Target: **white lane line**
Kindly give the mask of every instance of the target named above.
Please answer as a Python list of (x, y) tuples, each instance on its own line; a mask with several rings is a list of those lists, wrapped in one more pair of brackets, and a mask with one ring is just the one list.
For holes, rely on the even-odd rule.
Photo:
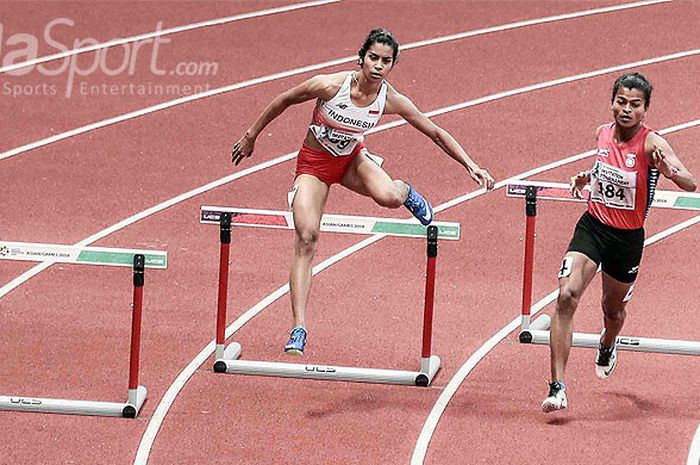
[[(187, 192), (130, 217), (75, 244), (77, 246), (86, 246), (110, 234), (126, 227), (138, 221), (183, 201), (244, 176), (292, 159), (297, 155), (293, 152), (261, 164), (219, 179), (199, 188)], [(0, 288), (0, 298), (49, 267), (52, 262), (44, 262), (30, 269)], [(402, 124), (389, 123), (375, 128), (372, 132), (377, 132), (390, 129)], [(528, 89), (543, 89), (541, 85), (518, 89), (518, 93), (523, 93)], [(683, 129), (700, 124), (700, 120), (681, 125)], [(469, 101), (462, 104), (446, 108), (453, 108), (464, 108), (472, 105)], [(447, 109), (439, 109), (426, 114), (445, 114)], [(496, 94), (503, 98), (513, 95), (512, 91)], [(496, 100), (492, 95), (478, 100), (484, 102)], [(561, 84), (561, 80), (549, 81), (553, 85)], [(464, 197), (465, 201), (472, 194), (468, 194)]]
[[(415, 446), (410, 465), (423, 465), (428, 447), (438, 423), (452, 398), (466, 378), (482, 359), (500, 342), (511, 333), (519, 328), (522, 317), (518, 316), (483, 344), (478, 350), (473, 353), (451, 379), (435, 403), (424, 424)], [(690, 219), (680, 223), (645, 240), (644, 246), (646, 247), (675, 233), (692, 226), (700, 221), (700, 214)], [(559, 289), (555, 289), (533, 306), (531, 310), (531, 316), (534, 317), (538, 312), (557, 298)]]
[[(77, 246), (86, 246), (114, 232), (171, 206), (220, 186), (244, 176), (292, 159), (296, 156), (296, 152), (291, 152), (280, 157), (230, 175), (175, 197), (130, 217), (75, 244)], [(483, 97), (473, 100), (431, 111), (425, 114), (431, 117), (508, 97), (567, 83), (633, 67), (643, 66), (645, 64), (658, 63), (667, 59), (676, 59), (680, 56), (685, 56), (690, 52), (680, 52), (669, 55), (607, 68), (524, 87)], [(42, 271), (51, 266), (53, 262), (43, 262), (30, 269), (0, 288), (0, 298)], [(367, 132), (369, 134), (385, 131), (406, 124), (406, 120), (398, 120), (393, 122), (378, 126)], [(690, 121), (678, 129), (668, 128), (665, 131), (684, 129), (698, 124), (697, 121)], [(698, 48), (694, 53), (700, 53)]]
[(551, 22), (583, 17), (592, 15), (619, 11), (634, 8), (654, 5), (662, 3), (668, 3), (674, 0), (652, 0), (616, 5), (595, 9), (569, 13), (529, 20), (525, 20), (504, 25), (485, 28), (469, 32), (465, 32), (447, 36), (437, 39), (415, 42), (405, 46), (401, 46), (401, 50), (413, 48), (467, 38), (494, 32), (500, 32), (508, 30)]
[(105, 42), (40, 57), (30, 60), (11, 64), (0, 68), (0, 74), (31, 66), (72, 56), (84, 53), (139, 41), (187, 31), (195, 29), (218, 25), (280, 13), (292, 11), (310, 7), (321, 6), (326, 4), (339, 2), (341, 0), (319, 0), (309, 2), (290, 5), (240, 14), (228, 17), (219, 18), (166, 29), (129, 37), (115, 39)]
[[(149, 421), (136, 454), (134, 465), (146, 465), (153, 443), (168, 412), (177, 396), (194, 373), (215, 351), (215, 340), (212, 340), (180, 373), (168, 388)], [(283, 285), (247, 311), (227, 327), (225, 337), (229, 338), (240, 328), (268, 306), (290, 291), (288, 285)], [(529, 170), (505, 180), (496, 183), (495, 189), (499, 189), (509, 183), (580, 160), (593, 155), (595, 151), (591, 150)], [(313, 268), (312, 272), (314, 276), (344, 258), (384, 238), (384, 235), (375, 235), (361, 241), (329, 258)], [(478, 190), (444, 203), (436, 207), (434, 211), (439, 212), (485, 194), (486, 190), (482, 188)], [(659, 132), (665, 134), (678, 130), (700, 125), (700, 119), (687, 123), (671, 127)]]
[[(155, 410), (141, 439), (133, 465), (143, 465), (147, 464), (152, 446), (159, 431), (162, 423), (179, 393), (198, 368), (214, 353), (216, 340), (212, 340), (181, 372), (169, 387)], [(259, 302), (244, 313), (227, 327), (225, 334), (227, 339), (254, 317), (274, 302), (289, 292), (289, 285), (285, 284)], [(375, 235), (361, 241), (333, 256), (313, 267), (312, 272), (315, 275), (348, 256), (382, 239), (385, 235)]]
[(694, 438), (691, 445), (686, 465), (700, 465), (700, 425), (699, 425)]
[[(82, 240), (73, 245), (81, 247), (87, 246), (97, 241), (140, 220), (144, 219), (165, 209), (203, 193), (248, 175), (258, 172), (286, 161), (296, 158), (297, 152), (292, 152), (279, 157), (232, 174), (219, 179), (200, 187), (177, 196), (125, 219)], [(4, 296), (31, 278), (56, 262), (47, 261), (33, 267), (0, 288), (0, 299)]]
[[(0, 153), (1, 160), (75, 136), (108, 126), (201, 99), (245, 88), (256, 85), (334, 66), (355, 61), (357, 55), (297, 68), (265, 76), (196, 94), (179, 98), (127, 113), (74, 129)], [(514, 23), (448, 36), (403, 45), (402, 50), (416, 48), (461, 38), (476, 35), (503, 31), (519, 27), (534, 25), (608, 12), (669, 2), (670, 0), (654, 0), (578, 12), (565, 15), (553, 16), (522, 22)], [(691, 55), (700, 52), (700, 48), (696, 51), (682, 52)], [(659, 60), (666, 61), (660, 56)], [(681, 58), (678, 56), (670, 59)], [(643, 63), (635, 66), (643, 66)]]

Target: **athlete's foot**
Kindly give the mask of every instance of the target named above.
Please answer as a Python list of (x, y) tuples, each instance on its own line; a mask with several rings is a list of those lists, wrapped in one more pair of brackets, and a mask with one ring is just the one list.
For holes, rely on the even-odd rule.
[(287, 354), (294, 355), (303, 355), (304, 350), (307, 337), (307, 333), (306, 329), (300, 326), (296, 326), (298, 327), (293, 328), (290, 334), (290, 338), (284, 349)]
[[(596, 375), (602, 379), (607, 378), (617, 366), (617, 338), (611, 347), (606, 347), (601, 343), (599, 345), (598, 351), (595, 362)], [(605, 329), (601, 334), (601, 342), (605, 333)]]
[(404, 206), (425, 226), (429, 225), (433, 219), (433, 208), (429, 201), (428, 201), (409, 184), (407, 184), (409, 189), (408, 196), (404, 202)]
[(546, 413), (567, 408), (568, 403), (565, 390), (565, 386), (563, 382), (555, 381), (549, 384), (549, 393), (547, 398), (543, 402), (541, 407), (543, 412)]

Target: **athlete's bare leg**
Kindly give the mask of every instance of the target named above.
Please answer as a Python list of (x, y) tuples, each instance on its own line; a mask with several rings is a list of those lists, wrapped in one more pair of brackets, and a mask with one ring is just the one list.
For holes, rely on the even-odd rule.
[(320, 232), (320, 222), (330, 188), (316, 177), (311, 175), (303, 174), (296, 177), (295, 184), (298, 188), (292, 204), (292, 209), (296, 233), (294, 254), (290, 270), (290, 292), (294, 322), (294, 326), (300, 326), (305, 327), (305, 317), (307, 304), (312, 283), (312, 262), (315, 254)]
[(365, 154), (365, 150), (362, 151), (356, 155), (353, 161), (347, 170), (342, 180), (342, 185), (361, 195), (371, 197), (375, 202), (381, 206), (391, 208), (398, 208), (402, 206), (408, 194), (408, 185), (404, 181), (398, 180), (393, 180), (378, 164), (373, 161)]
[(581, 297), (595, 275), (598, 267), (595, 262), (583, 254), (576, 252), (568, 252), (565, 256), (559, 275), (559, 295), (557, 300), (556, 311), (552, 320), (550, 331), (551, 372), (552, 381), (563, 382), (566, 366), (571, 348), (573, 329), (573, 317)]
[(616, 280), (606, 273), (602, 273), (602, 296), (601, 303), (604, 316), (605, 334), (601, 342), (606, 347), (612, 347), (616, 338), (620, 333), (623, 327), (626, 316), (627, 295), (634, 283), (626, 283)]

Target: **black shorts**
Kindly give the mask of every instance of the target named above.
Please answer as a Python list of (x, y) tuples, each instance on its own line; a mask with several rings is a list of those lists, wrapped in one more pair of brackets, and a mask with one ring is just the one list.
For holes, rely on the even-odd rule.
[(601, 266), (601, 270), (620, 282), (631, 283), (636, 280), (644, 246), (644, 229), (642, 228), (632, 230), (618, 229), (601, 222), (586, 211), (579, 220), (568, 248), (566, 252), (580, 252)]

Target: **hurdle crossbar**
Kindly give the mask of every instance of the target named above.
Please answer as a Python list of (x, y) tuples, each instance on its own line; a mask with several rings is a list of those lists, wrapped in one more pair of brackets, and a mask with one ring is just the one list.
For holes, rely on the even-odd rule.
[[(631, 336), (617, 336), (617, 346), (618, 350), (685, 355), (700, 355), (700, 342), (694, 341), (662, 339)], [(529, 329), (520, 333), (521, 342), (526, 343), (549, 345), (550, 340), (550, 332), (551, 318), (547, 315), (542, 315), (535, 320)], [(581, 333), (573, 332), (572, 346), (579, 347), (597, 349), (600, 342), (600, 334)]]
[(217, 312), (216, 349), (214, 372), (223, 373), (342, 381), (389, 384), (429, 386), (441, 365), (441, 358), (431, 353), (433, 307), (435, 282), (437, 249), (439, 233), (437, 226), (432, 225), (424, 229), (427, 242), (427, 261), (424, 318), (421, 353), (421, 362), (420, 369), (416, 371), (409, 371), (386, 369), (349, 367), (329, 365), (303, 364), (239, 360), (242, 349), (240, 344), (234, 341), (226, 348), (225, 343), (229, 264), (232, 219), (232, 212), (219, 210), (220, 246), (219, 286)]
[(167, 253), (158, 251), (148, 251), (147, 255), (136, 250), (128, 249), (86, 248), (59, 245), (4, 242), (0, 243), (0, 259), (60, 262), (113, 266), (127, 266), (126, 259), (130, 258), (133, 271), (132, 321), (127, 402), (122, 403), (33, 397), (24, 395), (10, 396), (0, 396), (0, 410), (116, 417), (136, 418), (147, 396), (147, 389), (138, 383), (139, 371), (142, 308), (143, 304), (144, 268), (165, 268), (167, 264)]
[[(536, 231), (537, 202), (538, 198), (562, 201), (586, 201), (573, 198), (567, 184), (546, 182), (520, 181), (507, 185), (506, 196), (525, 198), (526, 212), (526, 222), (521, 315), (521, 330), (519, 337), (520, 343), (541, 344), (548, 345), (550, 340), (550, 329), (551, 320), (548, 315), (543, 315), (530, 324), (532, 297), (532, 284)], [(692, 341), (648, 338), (632, 336), (617, 336), (617, 348), (623, 350), (683, 355), (700, 355), (700, 342)], [(670, 191), (656, 191), (653, 207), (692, 210), (700, 210), (700, 194)], [(599, 348), (600, 334), (573, 333), (572, 347)]]
[[(321, 231), (328, 232), (360, 234), (383, 234), (392, 236), (415, 237), (425, 238), (427, 227), (422, 225), (413, 219), (398, 219), (329, 214), (324, 214), (321, 219)], [(260, 210), (230, 207), (201, 206), (200, 222), (204, 224), (219, 224), (222, 212), (231, 213), (231, 226), (240, 226), (294, 230), (293, 213), (289, 211)], [(451, 240), (460, 240), (460, 224), (449, 222), (434, 222), (431, 224), (438, 227), (438, 239)]]
[[(531, 181), (520, 181), (507, 184), (506, 195), (510, 197), (518, 197), (522, 198), (526, 196), (527, 187), (531, 186), (535, 188), (538, 199), (547, 200), (578, 202), (586, 202), (588, 198), (581, 199), (575, 198), (571, 195), (569, 185), (562, 183)], [(677, 191), (657, 190), (655, 192), (651, 207), (658, 208), (688, 210), (700, 210), (700, 193), (693, 193)], [(586, 198), (590, 193), (590, 187), (586, 186), (584, 190), (586, 193)]]
[(159, 251), (150, 251), (135, 249), (92, 247), (82, 247), (67, 245), (0, 241), (0, 260), (11, 260), (43, 262), (49, 261), (53, 262), (113, 266), (125, 266), (132, 267), (135, 255), (140, 254), (144, 256), (144, 267), (149, 268), (163, 269), (167, 268), (167, 253)]

